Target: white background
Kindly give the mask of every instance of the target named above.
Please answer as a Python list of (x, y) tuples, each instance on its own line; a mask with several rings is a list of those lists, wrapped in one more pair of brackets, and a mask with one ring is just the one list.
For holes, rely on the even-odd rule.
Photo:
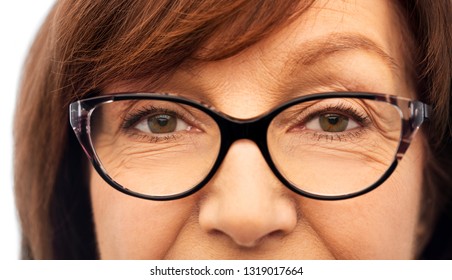
[[(180, 268), (189, 266), (200, 267), (206, 265), (213, 267), (228, 266), (240, 269), (245, 265), (250, 266), (298, 266), (303, 265), (303, 279), (326, 279), (330, 278), (341, 279), (381, 279), (397, 275), (401, 278), (420, 279), (430, 278), (431, 271), (435, 271), (439, 275), (449, 275), (451, 262), (424, 262), (420, 263), (408, 261), (402, 262), (321, 262), (305, 261), (279, 262), (275, 261), (269, 262), (217, 262), (213, 261), (207, 262), (174, 262), (170, 263), (152, 262), (82, 262), (84, 269), (80, 269), (80, 262), (63, 262), (56, 266), (52, 263), (46, 262), (10, 262), (19, 258), (19, 229), (13, 196), (12, 143), (12, 123), (15, 103), (22, 65), (31, 43), (38, 29), (55, 0), (10, 0), (0, 3), (0, 115), (1, 134), (0, 141), (0, 225), (0, 260), (4, 266), (1, 270), (0, 276), (5, 277), (8, 271), (15, 273), (15, 279), (32, 279), (39, 275), (44, 276), (48, 279), (74, 279), (99, 277), (113, 279), (150, 279), (148, 269), (157, 265), (163, 267), (171, 265)], [(202, 279), (242, 279), (243, 275), (237, 277), (202, 277)], [(247, 279), (269, 279), (265, 276), (247, 276)], [(186, 277), (161, 277), (165, 279), (187, 279)], [(198, 279), (199, 277), (187, 277), (190, 279)], [(277, 276), (284, 280), (288, 278)], [(289, 277), (293, 279), (300, 277)]]
[(0, 148), (0, 178), (1, 182), (0, 187), (0, 222), (1, 226), (0, 233), (0, 260), (9, 260), (18, 259), (20, 247), (19, 229), (13, 195), (13, 187), (12, 126), (15, 103), (21, 72), (22, 65), (29, 48), (39, 27), (53, 4), (54, 0), (12, 0), (8, 1), (3, 1), (0, 5), (0, 77), (0, 123), (1, 127)]

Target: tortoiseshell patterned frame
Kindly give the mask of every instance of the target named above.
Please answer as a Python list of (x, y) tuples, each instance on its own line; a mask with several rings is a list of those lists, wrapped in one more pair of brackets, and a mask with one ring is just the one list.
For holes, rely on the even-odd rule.
[[(256, 143), (267, 163), (277, 178), (287, 187), (296, 193), (306, 197), (322, 200), (338, 200), (352, 198), (366, 193), (374, 189), (384, 182), (392, 173), (408, 148), (413, 137), (423, 122), (429, 118), (431, 107), (424, 103), (406, 98), (384, 94), (357, 92), (332, 92), (328, 93), (320, 93), (307, 95), (296, 98), (276, 107), (263, 115), (249, 119), (238, 119), (227, 115), (206, 104), (171, 94), (163, 93), (120, 93), (90, 98), (71, 103), (69, 109), (71, 125), (80, 143), (96, 170), (106, 182), (119, 191), (132, 196), (152, 200), (170, 200), (182, 198), (194, 193), (203, 187), (213, 176), (218, 169), (232, 143), (240, 139), (248, 139)], [(386, 102), (396, 107), (400, 113), (402, 125), (401, 139), (393, 162), (378, 181), (362, 190), (353, 193), (332, 196), (315, 194), (304, 191), (293, 185), (279, 172), (272, 160), (267, 145), (267, 130), (274, 117), (287, 108), (296, 104), (326, 98), (356, 98)], [(134, 192), (114, 181), (105, 171), (99, 159), (95, 153), (90, 133), (91, 129), (91, 115), (96, 108), (103, 104), (123, 100), (140, 100), (150, 100), (170, 101), (191, 106), (202, 111), (214, 119), (219, 127), (221, 135), (221, 144), (217, 159), (210, 171), (201, 182), (182, 193), (164, 196), (152, 196)]]

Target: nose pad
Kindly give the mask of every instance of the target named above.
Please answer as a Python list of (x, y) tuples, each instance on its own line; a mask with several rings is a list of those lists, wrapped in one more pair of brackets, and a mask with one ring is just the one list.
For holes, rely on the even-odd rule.
[(205, 188), (206, 193), (205, 198), (200, 204), (199, 223), (203, 230), (209, 233), (228, 237), (236, 244), (241, 247), (252, 247), (256, 246), (265, 239), (269, 238), (273, 239), (287, 235), (293, 231), (297, 223), (297, 216), (296, 205), (292, 198), (292, 194), (282, 185), (269, 168), (256, 144), (250, 140), (242, 139), (232, 144), (222, 164), (216, 174)]

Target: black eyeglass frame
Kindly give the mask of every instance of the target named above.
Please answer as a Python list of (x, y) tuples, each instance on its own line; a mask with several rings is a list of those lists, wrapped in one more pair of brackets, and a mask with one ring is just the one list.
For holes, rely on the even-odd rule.
[[(240, 119), (229, 116), (216, 110), (207, 104), (171, 94), (163, 93), (119, 93), (89, 98), (73, 102), (69, 107), (70, 123), (83, 149), (94, 167), (101, 177), (110, 185), (117, 190), (128, 195), (144, 199), (162, 201), (173, 200), (186, 197), (196, 192), (206, 185), (218, 170), (230, 147), (234, 142), (240, 139), (248, 139), (256, 143), (268, 165), (276, 177), (288, 188), (294, 192), (305, 197), (320, 200), (339, 200), (353, 198), (372, 191), (389, 178), (409, 146), (412, 138), (423, 122), (428, 119), (431, 111), (430, 106), (422, 102), (402, 97), (385, 94), (361, 92), (328, 92), (305, 95), (286, 102), (276, 107), (264, 114), (250, 119)], [(385, 173), (373, 184), (359, 191), (348, 194), (331, 196), (327, 195), (322, 195), (306, 192), (294, 185), (283, 176), (274, 164), (267, 146), (267, 132), (271, 122), (280, 113), (291, 106), (301, 103), (326, 98), (355, 98), (379, 101), (389, 103), (396, 107), (401, 114), (402, 127), (399, 145), (393, 161)], [(94, 110), (100, 105), (121, 100), (149, 100), (170, 101), (191, 106), (209, 115), (217, 124), (220, 130), (221, 139), (220, 148), (215, 162), (210, 171), (201, 182), (187, 190), (178, 194), (159, 196), (146, 195), (132, 191), (120, 185), (107, 174), (95, 152), (94, 146), (90, 135), (91, 127), (91, 116)]]

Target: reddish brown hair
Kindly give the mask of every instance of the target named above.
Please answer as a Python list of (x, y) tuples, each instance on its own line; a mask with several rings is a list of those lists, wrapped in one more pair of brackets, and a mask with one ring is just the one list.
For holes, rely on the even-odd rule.
[[(151, 82), (157, 82), (186, 61), (218, 60), (235, 55), (286, 24), (308, 8), (312, 1), (267, 1), (255, 0), (219, 1), (180, 0), (94, 1), (58, 1), (37, 36), (26, 64), (15, 119), (15, 182), (16, 198), (23, 234), (23, 258), (52, 259), (92, 259), (97, 257), (96, 245), (86, 173), (86, 162), (68, 123), (68, 103), (94, 92), (112, 82), (144, 78)], [(433, 105), (433, 118), (427, 136), (431, 158), (426, 165), (425, 182), (438, 196), (429, 195), (435, 203), (436, 217), (450, 209), (450, 198), (438, 200), (452, 188), (451, 168), (452, 146), (451, 135), (452, 125), (451, 108), (452, 42), (451, 1), (421, 0), (400, 2), (415, 42), (417, 75), (419, 79), (419, 98)], [(426, 256), (440, 257), (435, 249), (427, 249)], [(445, 250), (450, 256), (452, 248)]]

